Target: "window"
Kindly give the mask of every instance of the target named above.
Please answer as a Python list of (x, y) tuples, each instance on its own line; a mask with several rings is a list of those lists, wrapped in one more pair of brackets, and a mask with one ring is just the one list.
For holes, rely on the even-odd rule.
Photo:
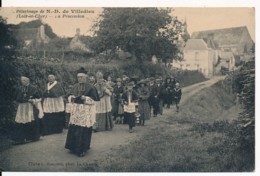
[(198, 61), (200, 59), (198, 57), (199, 53), (200, 52), (195, 52), (195, 61)]

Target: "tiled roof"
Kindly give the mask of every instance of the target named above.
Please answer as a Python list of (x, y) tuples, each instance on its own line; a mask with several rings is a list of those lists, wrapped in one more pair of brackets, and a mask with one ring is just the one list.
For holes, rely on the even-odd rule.
[(211, 34), (212, 35), (213, 39), (213, 40), (217, 42), (219, 46), (224, 45), (236, 44), (239, 43), (240, 40), (243, 32), (246, 30), (247, 32), (247, 27), (245, 26), (241, 26), (243, 27), (237, 27), (220, 29), (203, 31), (195, 32), (192, 34), (191, 38), (196, 39), (202, 39), (207, 40)]
[(207, 45), (204, 41), (203, 39), (189, 39), (186, 43), (186, 47), (185, 45), (184, 50), (206, 50), (208, 49)]

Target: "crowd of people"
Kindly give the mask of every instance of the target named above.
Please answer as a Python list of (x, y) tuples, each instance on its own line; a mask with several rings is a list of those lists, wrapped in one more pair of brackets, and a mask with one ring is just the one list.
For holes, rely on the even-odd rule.
[(65, 92), (61, 83), (56, 80), (55, 74), (51, 73), (48, 76), (48, 83), (46, 83), (46, 89), (42, 92), (30, 83), (30, 77), (25, 74), (21, 75), (21, 84), (17, 90), (16, 99), (18, 106), (15, 121), (15, 128), (12, 136), (15, 144), (22, 144), (39, 140), (41, 136), (49, 135), (57, 133), (62, 133), (64, 128), (68, 128), (65, 148), (79, 156), (84, 156), (90, 147), (92, 132), (111, 131), (115, 124), (128, 124), (129, 133), (133, 132), (136, 125), (144, 126), (146, 120), (150, 119), (152, 114), (155, 118), (163, 114), (163, 109), (168, 108), (172, 105), (176, 105), (176, 112), (179, 112), (179, 104), (182, 94), (179, 82), (173, 77), (168, 77), (164, 80), (160, 77), (152, 77), (144, 79), (130, 78), (125, 75), (119, 78), (114, 82), (109, 74), (104, 75), (100, 70), (95, 74), (89, 74), (83, 67), (77, 71), (77, 83), (71, 87), (69, 91)]

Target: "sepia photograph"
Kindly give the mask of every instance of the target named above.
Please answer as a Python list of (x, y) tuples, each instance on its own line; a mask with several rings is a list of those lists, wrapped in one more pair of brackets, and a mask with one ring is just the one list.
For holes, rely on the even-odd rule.
[(172, 172), (176, 173), (189, 172), (240, 172), (255, 173), (255, 168), (255, 7), (250, 7), (0, 7), (0, 81), (0, 172), (7, 172), (150, 172)]

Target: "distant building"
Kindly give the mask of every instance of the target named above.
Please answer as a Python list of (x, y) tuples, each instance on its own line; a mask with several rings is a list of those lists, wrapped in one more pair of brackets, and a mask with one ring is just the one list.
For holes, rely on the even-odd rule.
[(82, 42), (82, 38), (85, 36), (80, 35), (80, 29), (78, 28), (77, 27), (76, 32), (75, 36), (72, 39), (70, 43), (69, 48), (73, 51), (81, 51), (89, 53), (93, 52), (87, 47), (86, 48), (86, 44)]
[(27, 48), (40, 48), (43, 43), (48, 43), (50, 40), (50, 38), (46, 35), (45, 30), (45, 26), (43, 25), (39, 26), (41, 27), (35, 28), (29, 28), (11, 29), (16, 39), (22, 46), (22, 47)]
[(213, 71), (214, 73), (213, 66), (214, 61), (215, 63), (216, 57), (216, 51), (208, 47), (204, 40), (200, 39), (189, 39), (186, 44), (186, 45), (183, 50), (183, 61), (176, 61), (172, 64), (174, 68), (177, 68), (185, 70), (197, 70), (203, 73), (205, 77), (209, 78), (213, 76)]
[(252, 47), (254, 43), (250, 35), (246, 26), (241, 26), (243, 27), (237, 27), (220, 29), (194, 32), (191, 37), (193, 39), (202, 39), (206, 41), (210, 40), (217, 44), (219, 48), (223, 51), (230, 51), (235, 55), (244, 55), (244, 54), (249, 52)]
[(236, 28), (231, 28), (211, 30), (206, 31), (194, 32), (191, 37), (186, 43), (183, 50), (183, 61), (174, 61), (172, 64), (173, 68), (176, 68), (190, 70), (197, 70), (203, 73), (205, 77), (209, 78), (215, 75), (218, 75), (222, 73), (222, 70), (230, 71), (234, 70), (236, 66), (240, 61), (247, 60), (252, 57), (251, 49), (254, 43), (249, 34), (247, 27), (234, 27)]

